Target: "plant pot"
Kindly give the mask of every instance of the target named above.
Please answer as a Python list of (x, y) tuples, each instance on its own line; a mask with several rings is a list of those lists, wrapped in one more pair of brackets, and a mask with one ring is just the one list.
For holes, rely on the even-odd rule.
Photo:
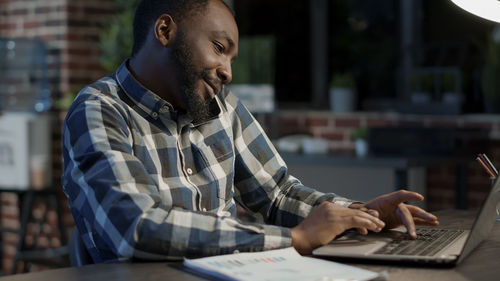
[(364, 139), (356, 139), (355, 142), (355, 152), (357, 157), (362, 158), (367, 156), (368, 154), (368, 142)]
[(344, 113), (353, 112), (355, 108), (356, 92), (352, 88), (342, 87), (332, 87), (329, 91), (330, 104), (330, 108), (333, 112), (338, 113)]

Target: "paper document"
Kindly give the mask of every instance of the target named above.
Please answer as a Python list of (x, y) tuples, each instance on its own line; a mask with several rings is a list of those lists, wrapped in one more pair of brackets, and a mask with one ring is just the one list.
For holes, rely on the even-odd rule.
[(242, 253), (216, 256), (196, 259), (184, 259), (184, 265), (196, 271), (226, 280), (256, 281), (279, 280), (294, 281), (322, 281), (345, 280), (372, 280), (380, 278), (382, 274), (366, 270), (329, 261), (301, 256), (293, 247), (282, 249), (262, 252)]

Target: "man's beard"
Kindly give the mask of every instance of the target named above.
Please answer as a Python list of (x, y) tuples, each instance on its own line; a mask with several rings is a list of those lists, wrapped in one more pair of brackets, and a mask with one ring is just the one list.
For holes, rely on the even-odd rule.
[(202, 122), (210, 118), (210, 99), (206, 100), (196, 93), (196, 82), (208, 76), (207, 71), (196, 72), (192, 62), (191, 51), (190, 47), (185, 42), (184, 35), (180, 33), (176, 43), (173, 47), (173, 59), (179, 71), (176, 75), (180, 78), (181, 90), (184, 93), (183, 98), (186, 105), (186, 110), (188, 114), (193, 120), (194, 123)]

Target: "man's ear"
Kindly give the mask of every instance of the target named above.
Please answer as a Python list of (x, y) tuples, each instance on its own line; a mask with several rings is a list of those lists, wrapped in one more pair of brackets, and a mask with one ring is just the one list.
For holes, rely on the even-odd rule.
[(163, 46), (167, 46), (173, 39), (177, 30), (177, 26), (173, 19), (170, 15), (166, 14), (162, 14), (156, 21), (154, 27), (154, 33), (155, 37)]

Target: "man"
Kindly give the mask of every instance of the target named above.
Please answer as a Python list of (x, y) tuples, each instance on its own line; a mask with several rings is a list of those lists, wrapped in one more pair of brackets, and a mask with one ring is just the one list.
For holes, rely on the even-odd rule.
[[(231, 64), (237, 55), (238, 43), (238, 30), (231, 11), (221, 0), (145, 0), (139, 4), (134, 22), (134, 46), (131, 58), (123, 63), (116, 72), (82, 89), (67, 114), (63, 131), (63, 147), (64, 165), (63, 186), (81, 236), (95, 263), (137, 258), (156, 259), (208, 256), (243, 251), (259, 251), (294, 246), (300, 253), (307, 254), (315, 248), (328, 242), (347, 229), (356, 228), (363, 234), (405, 224), (411, 236), (415, 237), (415, 223), (437, 225), (437, 218), (415, 206), (405, 205), (404, 201), (419, 201), (424, 198), (417, 193), (402, 191), (379, 197), (365, 204), (356, 203), (333, 194), (324, 194), (303, 186), (299, 181), (288, 174), (286, 166), (258, 124), (244, 106), (222, 86), (232, 81)], [(236, 202), (265, 223), (244, 223), (235, 218)]]

